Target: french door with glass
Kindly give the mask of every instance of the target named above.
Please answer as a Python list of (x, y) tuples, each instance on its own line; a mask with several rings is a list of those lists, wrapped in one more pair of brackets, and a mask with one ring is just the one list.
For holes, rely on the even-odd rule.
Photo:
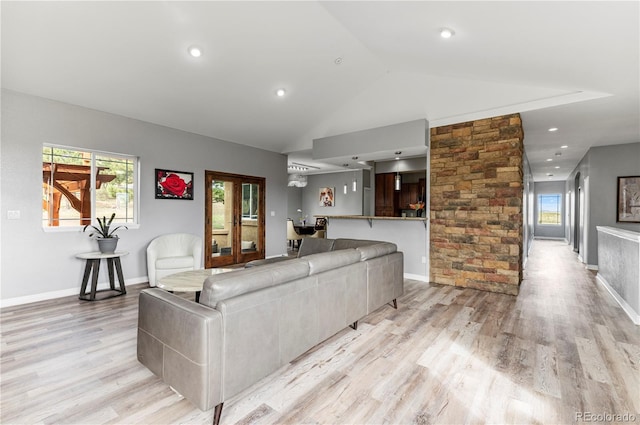
[(264, 241), (265, 227), (264, 204), (265, 178), (210, 171), (205, 171), (206, 192), (205, 207), (205, 267), (210, 268), (242, 263), (256, 259), (264, 258)]

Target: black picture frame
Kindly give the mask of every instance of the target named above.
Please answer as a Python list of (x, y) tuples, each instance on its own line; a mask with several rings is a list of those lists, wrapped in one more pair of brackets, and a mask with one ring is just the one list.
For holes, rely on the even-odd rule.
[(617, 203), (617, 213), (616, 222), (633, 223), (640, 223), (640, 176), (624, 176), (618, 178)]
[(164, 169), (159, 169), (155, 168), (155, 199), (168, 199), (193, 200), (193, 187), (194, 173), (192, 172), (179, 171)]

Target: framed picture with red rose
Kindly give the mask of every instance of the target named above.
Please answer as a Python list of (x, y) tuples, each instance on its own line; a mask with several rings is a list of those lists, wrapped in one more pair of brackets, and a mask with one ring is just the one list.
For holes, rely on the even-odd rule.
[(177, 171), (161, 169), (155, 169), (155, 199), (172, 199), (193, 200), (193, 181), (194, 173), (190, 172)]

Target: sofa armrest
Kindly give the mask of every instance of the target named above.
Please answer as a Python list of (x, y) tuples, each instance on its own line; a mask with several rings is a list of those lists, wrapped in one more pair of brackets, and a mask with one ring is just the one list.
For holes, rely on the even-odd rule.
[(208, 410), (222, 402), (222, 352), (223, 342), (222, 316), (219, 311), (185, 299), (159, 289), (153, 288), (141, 291), (139, 299), (139, 310), (137, 352), (138, 360), (169, 385), (201, 409)]

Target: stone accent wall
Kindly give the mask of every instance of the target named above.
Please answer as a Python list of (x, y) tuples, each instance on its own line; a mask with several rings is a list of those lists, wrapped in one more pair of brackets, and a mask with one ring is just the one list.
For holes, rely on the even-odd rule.
[(430, 281), (437, 283), (517, 295), (522, 278), (523, 168), (523, 131), (519, 114), (514, 114), (435, 128), (431, 128), (431, 157), (430, 218), (431, 222), (430, 259)]

